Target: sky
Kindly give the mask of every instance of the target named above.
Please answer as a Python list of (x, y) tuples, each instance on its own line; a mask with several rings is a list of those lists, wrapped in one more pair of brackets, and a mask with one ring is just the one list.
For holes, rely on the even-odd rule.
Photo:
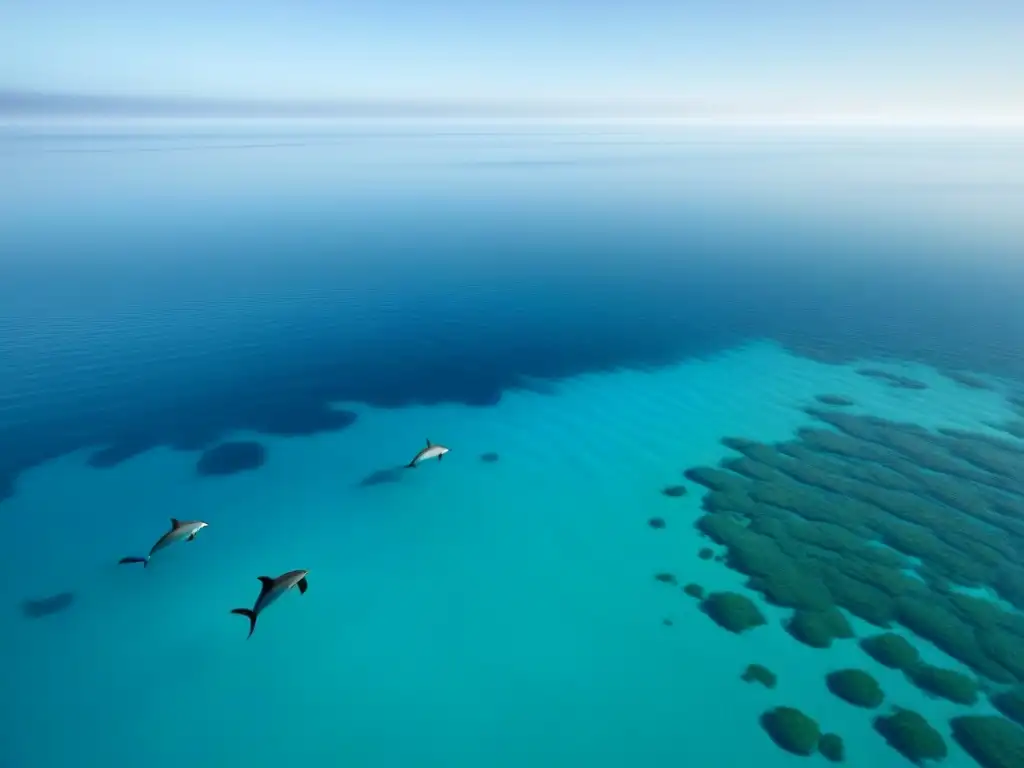
[(0, 10), (0, 91), (251, 100), (424, 100), (493, 103), (609, 104), (625, 110), (671, 105), (713, 113), (1024, 118), (1024, 0), (509, 0), (2, 0)]

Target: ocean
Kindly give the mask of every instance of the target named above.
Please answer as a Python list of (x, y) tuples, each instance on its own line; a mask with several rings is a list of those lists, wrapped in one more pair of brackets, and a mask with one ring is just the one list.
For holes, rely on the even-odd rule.
[[(0, 300), (0, 682), (8, 707), (0, 725), (0, 766), (306, 766), (696, 768), (824, 764), (826, 751), (850, 766), (903, 766), (934, 759), (951, 768), (1024, 766), (1024, 216), (1024, 137), (1010, 133), (877, 129), (485, 124), (300, 125), (193, 123), (3, 127), (0, 138)], [(252, 635), (234, 608), (253, 608), (264, 577), (308, 569), (306, 592), (290, 589), (261, 615)], [(145, 556), (174, 520), (208, 522), (195, 538), (158, 550), (144, 568), (118, 559)], [(428, 442), (450, 448), (444, 457), (406, 466)], [(897, 663), (871, 643), (893, 650), (902, 636), (917, 653)], [(743, 679), (751, 663), (772, 671), (770, 685)]]

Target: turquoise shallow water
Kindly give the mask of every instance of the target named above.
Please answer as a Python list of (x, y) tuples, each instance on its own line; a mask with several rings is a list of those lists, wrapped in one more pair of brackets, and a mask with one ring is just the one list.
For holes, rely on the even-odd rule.
[[(337, 403), (359, 414), (355, 424), (340, 432), (289, 438), (258, 436), (268, 449), (268, 463), (257, 472), (210, 478), (194, 474), (195, 454), (156, 447), (111, 469), (91, 469), (85, 452), (75, 452), (21, 473), (17, 494), (3, 503), (7, 531), (0, 548), (0, 604), (16, 605), (27, 596), (76, 591), (74, 609), (30, 622), (8, 612), (0, 636), (0, 681), (13, 710), (0, 754), (9, 766), (115, 765), (130, 761), (154, 766), (286, 765), (553, 766), (800, 765), (808, 760), (779, 751), (756, 723), (761, 711), (778, 704), (797, 706), (846, 739), (847, 765), (908, 766), (869, 726), (873, 712), (851, 708), (825, 690), (828, 670), (855, 665), (877, 676), (891, 703), (914, 707), (947, 736), (946, 720), (967, 708), (925, 696), (897, 673), (873, 662), (849, 639), (819, 651), (796, 643), (780, 626), (786, 612), (757, 600), (770, 624), (739, 636), (721, 630), (679, 589), (653, 580), (660, 570), (714, 589), (741, 589), (745, 577), (696, 554), (708, 542), (693, 528), (703, 493), (680, 472), (728, 456), (719, 439), (727, 434), (777, 442), (811, 421), (801, 408), (826, 391), (854, 398), (854, 411), (918, 424), (988, 430), (987, 423), (1012, 417), (999, 381), (991, 391), (963, 387), (924, 365), (863, 361), (925, 382), (927, 390), (896, 389), (855, 373), (856, 365), (829, 365), (794, 356), (772, 342), (757, 342), (651, 372), (621, 371), (583, 375), (532, 391), (508, 392), (494, 408), (447, 405), (376, 409), (357, 403)], [(259, 576), (295, 568), (310, 569), (308, 593), (289, 593), (266, 613), (248, 642), (244, 620), (227, 612), (255, 600)], [(120, 556), (143, 552), (173, 516), (210, 522), (195, 542), (161, 551), (147, 570), (115, 565)], [(364, 476), (405, 463), (427, 438), (452, 447), (444, 460), (399, 473), (400, 481), (360, 488)], [(740, 681), (739, 675), (750, 662), (764, 663), (780, 676), (774, 691)], [(925, 659), (956, 669), (963, 666), (917, 638)], [(974, 765), (949, 738), (949, 768)], [(665, 498), (659, 489), (683, 481), (690, 490), (683, 498)], [(652, 515), (668, 521), (664, 531), (646, 525)], [(854, 619), (858, 635), (878, 631)], [(495, 464), (478, 458), (491, 450), (501, 455)], [(984, 697), (971, 711), (991, 711)]]

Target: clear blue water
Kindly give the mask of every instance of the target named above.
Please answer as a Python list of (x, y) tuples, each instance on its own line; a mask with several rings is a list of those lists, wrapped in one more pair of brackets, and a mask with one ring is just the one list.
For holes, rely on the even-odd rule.
[[(984, 696), (971, 708), (927, 695), (844, 639), (823, 650), (797, 643), (782, 627), (791, 610), (768, 602), (729, 564), (697, 557), (703, 489), (680, 472), (729, 457), (723, 436), (785, 442), (813, 420), (804, 409), (822, 392), (850, 396), (855, 414), (995, 435), (992, 424), (1018, 417), (1010, 398), (1024, 389), (1024, 224), (1024, 141), (1014, 136), (889, 135), (604, 128), (322, 129), (167, 126), (44, 133), (7, 128), (1, 137), (0, 227), (0, 606), (0, 680), (9, 708), (0, 738), (0, 767), (96, 765), (403, 766), (784, 766), (805, 760), (777, 748), (757, 723), (765, 708), (794, 705), (845, 738), (848, 765), (910, 765), (870, 727), (876, 712), (853, 708), (826, 691), (823, 675), (846, 665), (870, 670), (893, 703), (920, 711), (944, 736), (953, 768), (975, 764), (949, 736), (949, 717), (994, 711)], [(713, 590), (735, 590), (755, 600), (769, 624), (738, 635), (716, 626), (691, 599), (651, 578), (661, 570)], [(289, 592), (261, 617), (254, 636), (230, 609), (253, 604), (261, 576), (310, 569), (308, 593)], [(266, 452), (261, 466), (223, 475), (196, 471), (202, 452), (225, 440), (258, 442)], [(174, 518), (208, 521), (196, 541), (159, 552), (146, 569), (116, 564), (125, 555), (143, 555)], [(899, 624), (930, 663), (977, 672)], [(428, 438), (452, 448), (442, 461), (400, 470)], [(748, 663), (763, 662), (780, 676), (775, 690), (740, 681)], [(926, 385), (904, 390), (856, 372), (878, 366)], [(953, 369), (982, 377), (987, 388), (965, 386), (946, 375)], [(1015, 614), (987, 584), (962, 586)], [(658, 493), (675, 482), (689, 488), (681, 499)], [(880, 631), (850, 614), (858, 637)]]

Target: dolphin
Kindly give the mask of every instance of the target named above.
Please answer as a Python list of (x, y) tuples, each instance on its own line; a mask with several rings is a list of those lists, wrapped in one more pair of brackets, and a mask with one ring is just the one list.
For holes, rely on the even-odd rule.
[(436, 458), (440, 461), (445, 453), (449, 452), (449, 448), (438, 444), (432, 444), (428, 438), (425, 447), (419, 451), (409, 464), (406, 465), (407, 468), (415, 468), (419, 462), (427, 459)]
[(152, 547), (147, 557), (124, 557), (119, 560), (119, 564), (142, 563), (144, 567), (148, 567), (148, 563), (151, 557), (158, 551), (178, 541), (184, 540), (191, 542), (196, 538), (197, 533), (208, 525), (205, 521), (180, 521), (175, 518), (170, 518), (171, 529), (162, 535)]
[(274, 578), (263, 576), (258, 577), (262, 587), (260, 592), (252, 609), (240, 608), (233, 609), (231, 613), (247, 617), (250, 622), (250, 629), (247, 637), (251, 637), (256, 625), (258, 615), (292, 587), (298, 587), (300, 594), (305, 594), (308, 587), (307, 576), (309, 570), (293, 570)]

